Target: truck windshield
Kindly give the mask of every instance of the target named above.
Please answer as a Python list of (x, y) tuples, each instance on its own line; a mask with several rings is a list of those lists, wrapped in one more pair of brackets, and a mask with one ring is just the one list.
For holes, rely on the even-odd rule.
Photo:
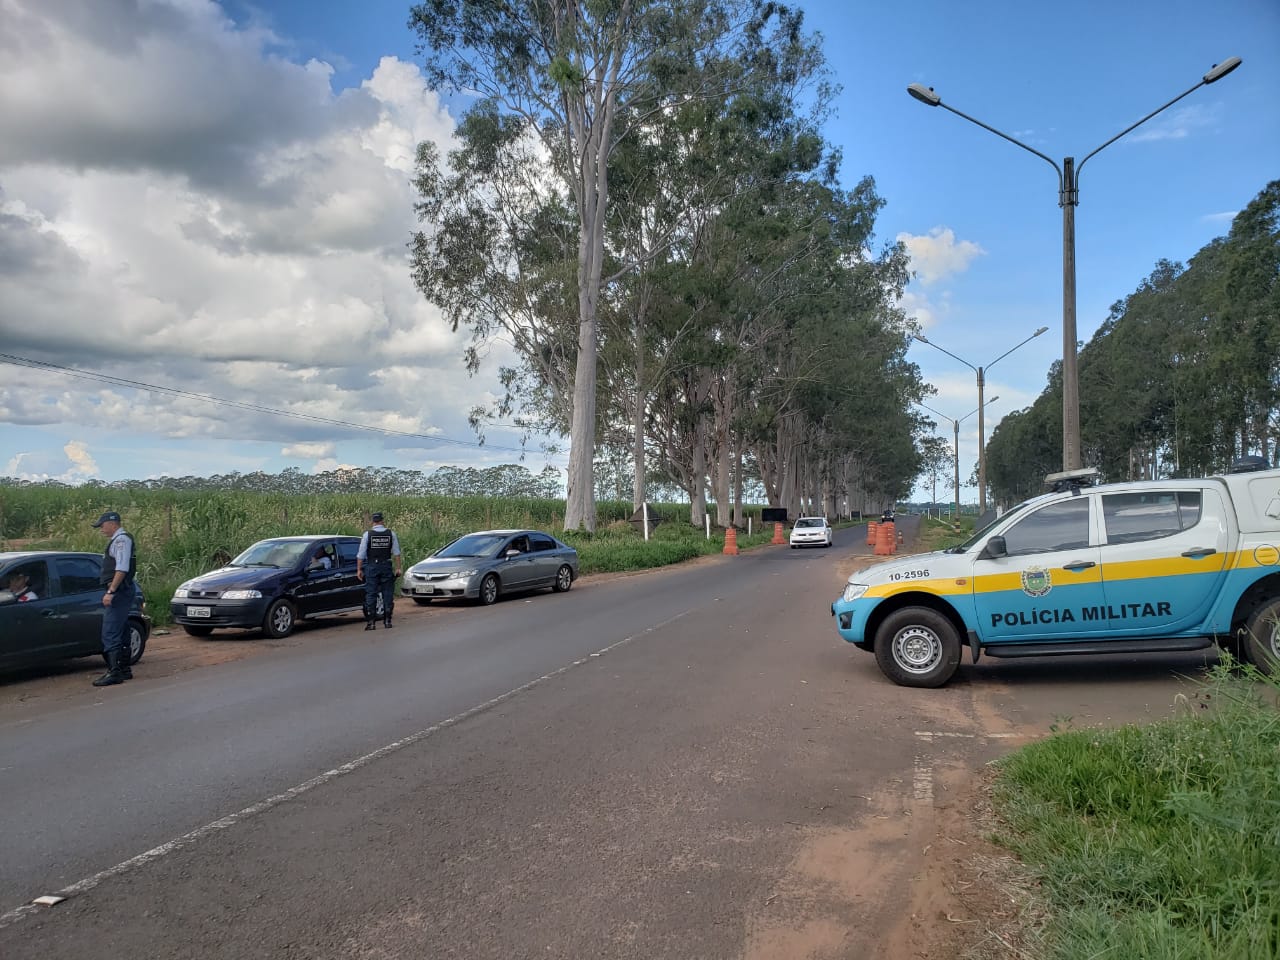
[(1025, 501), (1007, 511), (973, 534), (969, 539), (958, 545), (948, 548), (943, 552), (955, 554), (963, 554), (987, 538), (991, 529), (998, 524), (1019, 513), (1024, 511), (1031, 501)]

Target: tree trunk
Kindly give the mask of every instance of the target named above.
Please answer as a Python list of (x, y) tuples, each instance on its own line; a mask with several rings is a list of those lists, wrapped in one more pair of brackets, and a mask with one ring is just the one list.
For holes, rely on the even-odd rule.
[(732, 521), (732, 507), (730, 493), (730, 466), (731, 462), (730, 439), (730, 425), (733, 415), (734, 393), (734, 383), (730, 377), (721, 381), (720, 401), (717, 405), (716, 414), (716, 450), (717, 462), (715, 495), (717, 506), (717, 524), (723, 528), (728, 528)]
[(743, 454), (740, 437), (735, 444), (734, 458), (735, 462), (734, 485), (734, 527), (744, 527), (744, 514), (743, 493), (744, 489), (743, 470)]
[(705, 482), (706, 478), (706, 454), (704, 442), (705, 425), (699, 417), (695, 423), (693, 434), (693, 466), (690, 479), (691, 517), (693, 524), (700, 527), (704, 525), (706, 516)]
[[(574, 376), (565, 530), (583, 529), (595, 531), (596, 519), (593, 468), (595, 441), (598, 328), (598, 311), (604, 251), (604, 230), (609, 188), (608, 165), (612, 125), (616, 104), (614, 87), (622, 55), (616, 50), (587, 88), (593, 93), (566, 97), (571, 156), (576, 157), (578, 176), (570, 179), (579, 211), (579, 252), (578, 273), (579, 315), (578, 352)], [(586, 96), (594, 96), (593, 115), (588, 114)]]

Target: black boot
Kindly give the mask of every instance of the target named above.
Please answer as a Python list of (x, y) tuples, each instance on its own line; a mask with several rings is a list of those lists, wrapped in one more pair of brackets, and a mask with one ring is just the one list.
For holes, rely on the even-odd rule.
[(364, 630), (369, 631), (376, 630), (376, 621), (370, 619), (366, 621)]
[(126, 681), (120, 669), (121, 650), (114, 650), (107, 653), (108, 672), (92, 682), (97, 687), (120, 684)]
[(384, 619), (384, 628), (389, 629), (393, 626), (391, 618), (389, 616)]
[(119, 651), (118, 664), (119, 674), (123, 680), (129, 680), (133, 679), (133, 675), (130, 662), (131, 658), (131, 650), (129, 646), (125, 646)]

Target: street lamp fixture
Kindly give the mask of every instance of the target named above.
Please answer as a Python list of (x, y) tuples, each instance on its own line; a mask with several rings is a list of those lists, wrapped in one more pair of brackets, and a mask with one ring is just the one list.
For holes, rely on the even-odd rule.
[(1029, 336), (1003, 353), (984, 366), (975, 366), (969, 362), (919, 334), (913, 334), (913, 339), (931, 346), (974, 370), (977, 379), (978, 407), (976, 411), (979, 415), (979, 444), (978, 459), (979, 481), (979, 501), (981, 510), (985, 510), (987, 505), (986, 490), (985, 428), (983, 411), (986, 405), (983, 399), (985, 380), (985, 371), (1005, 357), (1030, 341), (1048, 331), (1048, 326), (1042, 326)]
[[(975, 413), (981, 413), (984, 406), (995, 402), (1000, 397), (994, 396), (973, 411), (958, 419), (950, 417), (921, 402), (917, 401), (917, 405), (941, 418), (953, 424), (953, 451), (954, 473), (954, 501), (957, 514), (960, 508), (960, 479), (959, 456), (959, 424)], [(985, 509), (985, 502), (981, 507), (980, 512)]]
[(1074, 210), (1079, 202), (1079, 173), (1085, 163), (1100, 151), (1202, 86), (1218, 81), (1242, 65), (1241, 57), (1231, 57), (1211, 67), (1198, 83), (1120, 132), (1088, 154), (1077, 164), (1070, 155), (1064, 159), (1061, 167), (1051, 158), (1009, 135), (944, 103), (934, 89), (919, 83), (911, 83), (906, 90), (913, 98), (931, 107), (940, 106), (1048, 162), (1059, 175), (1059, 204), (1063, 211), (1063, 470), (1072, 470), (1081, 468), (1076, 318), (1075, 221)]

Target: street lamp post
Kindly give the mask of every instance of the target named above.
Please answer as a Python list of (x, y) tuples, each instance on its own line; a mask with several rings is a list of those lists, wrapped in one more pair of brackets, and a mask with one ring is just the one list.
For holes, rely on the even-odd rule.
[(1078, 205), (1079, 174), (1087, 160), (1137, 127), (1204, 85), (1214, 83), (1236, 69), (1243, 61), (1238, 57), (1231, 57), (1211, 68), (1198, 83), (1125, 129), (1088, 154), (1076, 165), (1073, 157), (1065, 157), (1061, 169), (1051, 158), (1005, 133), (944, 103), (932, 88), (919, 83), (911, 83), (906, 90), (912, 97), (929, 106), (939, 106), (981, 127), (1043, 159), (1055, 168), (1059, 182), (1059, 204), (1063, 212), (1063, 470), (1072, 470), (1081, 468), (1076, 319), (1075, 219), (1074, 208)]
[(974, 370), (976, 375), (978, 399), (978, 410), (979, 448), (978, 452), (979, 492), (980, 509), (985, 510), (987, 505), (986, 496), (986, 479), (984, 401), (983, 397), (985, 381), (985, 372), (996, 363), (1030, 341), (1048, 331), (1048, 327), (1042, 326), (1028, 337), (1009, 349), (985, 366), (975, 366), (921, 335), (913, 333), (913, 339), (936, 348)]
[[(983, 404), (975, 410), (958, 419), (949, 417), (920, 401), (916, 404), (940, 417), (953, 423), (954, 497), (955, 508), (958, 516), (960, 508), (960, 479), (959, 456), (959, 426), (961, 422), (976, 413), (981, 414)], [(1000, 398), (994, 395), (986, 404), (993, 403)], [(985, 510), (985, 503), (982, 503), (980, 511)]]

